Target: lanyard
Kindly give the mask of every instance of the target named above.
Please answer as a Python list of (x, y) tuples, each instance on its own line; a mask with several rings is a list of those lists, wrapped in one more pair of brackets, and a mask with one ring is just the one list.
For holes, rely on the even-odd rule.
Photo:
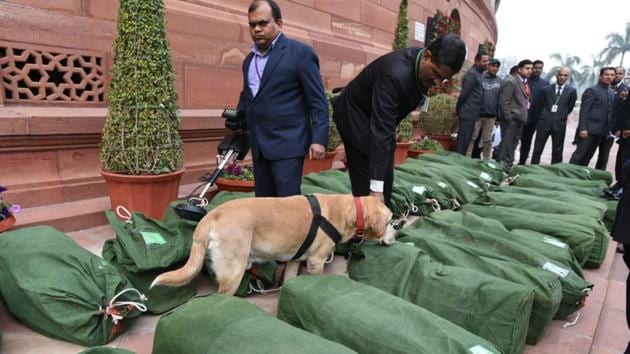
[(556, 90), (555, 101), (554, 100), (554, 105), (557, 105), (559, 101), (562, 94), (563, 89), (558, 89), (560, 90)]

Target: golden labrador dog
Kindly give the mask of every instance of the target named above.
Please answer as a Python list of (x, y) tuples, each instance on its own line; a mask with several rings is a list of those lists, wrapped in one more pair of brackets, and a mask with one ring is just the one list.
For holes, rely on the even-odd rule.
[[(253, 198), (232, 200), (214, 209), (199, 222), (193, 234), (193, 242), (189, 259), (182, 268), (159, 275), (151, 285), (178, 286), (184, 285), (194, 278), (200, 271), (207, 251), (212, 261), (212, 268), (218, 280), (218, 292), (233, 295), (237, 290), (244, 273), (253, 262), (258, 263), (269, 261), (290, 261), (307, 237), (313, 218), (313, 213), (306, 196), (293, 196), (282, 198)], [(357, 211), (353, 195), (334, 195), (314, 194), (321, 207), (321, 215), (327, 219), (341, 235), (341, 242), (348, 242), (355, 234), (357, 223)], [(365, 230), (363, 239), (379, 239), (386, 244), (392, 244), (395, 240), (395, 230), (389, 224), (392, 214), (388, 208), (374, 197), (360, 197)], [(321, 274), (326, 260), (334, 249), (335, 243), (320, 227), (312, 243), (297, 260), (307, 260), (307, 271), (311, 274)]]

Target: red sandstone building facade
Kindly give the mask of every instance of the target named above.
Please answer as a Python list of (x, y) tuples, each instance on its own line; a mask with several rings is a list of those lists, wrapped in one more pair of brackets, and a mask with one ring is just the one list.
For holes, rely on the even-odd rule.
[[(99, 173), (99, 138), (107, 110), (107, 90), (112, 62), (112, 43), (115, 37), (118, 0), (5, 0), (0, 3), (0, 184), (9, 187), (4, 197), (25, 207), (71, 202), (80, 209), (83, 201), (106, 196), (106, 189)], [(173, 58), (182, 123), (180, 129), (185, 145), (185, 164), (187, 171), (182, 183), (192, 183), (213, 165), (216, 146), (225, 132), (220, 114), (223, 107), (236, 104), (242, 83), (241, 64), (251, 45), (247, 24), (247, 10), (250, 0), (164, 0), (169, 42)], [(347, 84), (368, 62), (391, 50), (400, 0), (277, 0), (283, 12), (285, 34), (313, 46), (319, 56), (322, 76), (327, 89)], [(495, 15), (499, 0), (409, 0), (410, 46), (424, 46), (429, 19), (438, 11), (460, 21), (461, 35), (469, 49), (469, 65), (479, 45), (486, 41), (495, 43), (497, 38)], [(66, 231), (90, 225), (76, 224), (66, 227)], [(108, 207), (106, 203), (97, 204), (96, 209)]]

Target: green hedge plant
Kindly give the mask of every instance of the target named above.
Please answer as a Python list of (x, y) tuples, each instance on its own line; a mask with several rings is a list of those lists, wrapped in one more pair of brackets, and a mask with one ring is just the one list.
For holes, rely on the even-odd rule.
[(121, 174), (138, 175), (154, 175), (174, 172), (182, 167), (182, 142), (177, 129), (180, 123), (177, 108), (177, 98), (174, 83), (174, 75), (169, 46), (166, 35), (163, 0), (121, 0), (118, 17), (117, 36), (113, 46), (114, 58), (111, 81), (108, 92), (109, 109), (102, 136), (101, 147), (101, 162), (105, 171)]
[(454, 109), (455, 111), (456, 98), (447, 94), (438, 94), (438, 95), (431, 97), (428, 112), (423, 112), (420, 117), (419, 125), (420, 129), (424, 135), (450, 135), (455, 131), (457, 124), (457, 118), (453, 115)]
[(433, 151), (435, 152), (444, 150), (444, 149), (441, 144), (437, 141), (433, 139), (426, 137), (425, 137), (420, 140), (411, 144), (410, 149), (415, 150), (428, 150)]

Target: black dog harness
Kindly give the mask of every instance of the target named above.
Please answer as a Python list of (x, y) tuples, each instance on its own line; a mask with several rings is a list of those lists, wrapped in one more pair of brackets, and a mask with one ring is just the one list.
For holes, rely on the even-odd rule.
[(318, 201), (316, 197), (312, 195), (305, 195), (310, 205), (313, 215), (313, 217), (309, 232), (305, 240), (292, 259), (294, 260), (300, 258), (312, 244), (319, 228), (321, 228), (336, 245), (342, 238), (341, 234), (338, 231), (326, 218), (321, 215), (321, 209)]

